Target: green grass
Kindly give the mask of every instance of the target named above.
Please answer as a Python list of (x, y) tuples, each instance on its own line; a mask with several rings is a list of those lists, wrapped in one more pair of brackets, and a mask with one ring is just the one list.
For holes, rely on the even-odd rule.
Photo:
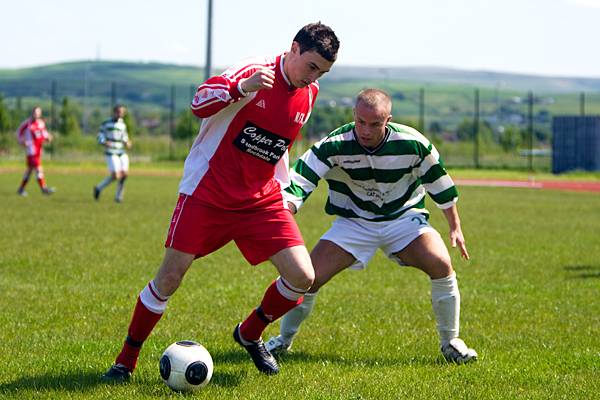
[[(398, 268), (379, 253), (365, 272), (344, 272), (322, 290), (314, 312), (294, 344), (294, 351), (281, 361), (282, 373), (275, 377), (261, 376), (231, 338), (232, 328), (259, 302), (264, 290), (276, 274), (269, 264), (249, 267), (232, 244), (195, 263), (171, 302), (162, 321), (146, 344), (132, 382), (125, 386), (104, 386), (97, 379), (112, 362), (123, 340), (137, 294), (154, 274), (162, 256), (165, 233), (176, 198), (178, 178), (169, 167), (167, 176), (135, 175), (128, 182), (125, 204), (112, 203), (114, 186), (107, 190), (98, 204), (92, 200), (91, 187), (103, 177), (102, 167), (77, 169), (47, 167), (48, 181), (59, 189), (55, 196), (43, 197), (31, 182), (27, 199), (14, 194), (21, 173), (0, 173), (0, 308), (0, 399), (100, 399), (111, 398), (136, 399), (191, 397), (172, 393), (160, 380), (157, 362), (163, 350), (175, 340), (192, 339), (202, 342), (214, 356), (215, 372), (211, 384), (193, 398), (292, 399), (388, 399), (404, 398), (543, 399), (600, 398), (600, 302), (597, 297), (600, 280), (600, 246), (598, 240), (600, 198), (597, 194), (498, 188), (461, 188), (460, 211), (472, 261), (464, 262), (452, 251), (462, 293), (462, 337), (481, 354), (479, 363), (459, 367), (441, 362), (430, 304), (428, 280), (423, 273), (409, 268)], [(325, 191), (319, 190), (297, 216), (309, 248), (313, 246), (332, 220), (322, 212)], [(442, 216), (431, 206), (433, 224), (446, 236), (447, 229)], [(276, 334), (278, 326), (272, 326), (265, 335)]]

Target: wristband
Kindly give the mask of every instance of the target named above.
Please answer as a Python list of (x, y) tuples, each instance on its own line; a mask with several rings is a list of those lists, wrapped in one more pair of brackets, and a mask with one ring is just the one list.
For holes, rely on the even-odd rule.
[(248, 94), (248, 93), (244, 91), (241, 87), (241, 79), (237, 84), (237, 89), (241, 95), (242, 97), (246, 97)]

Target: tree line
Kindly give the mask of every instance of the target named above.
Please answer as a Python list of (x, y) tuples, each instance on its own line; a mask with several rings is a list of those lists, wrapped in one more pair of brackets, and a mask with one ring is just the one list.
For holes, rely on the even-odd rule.
[[(125, 121), (131, 136), (158, 135), (169, 135), (173, 140), (190, 141), (198, 134), (200, 122), (187, 108), (177, 113), (168, 109), (129, 106)], [(489, 122), (481, 120), (477, 130), (473, 119), (465, 118), (455, 129), (449, 130), (438, 121), (431, 121), (422, 132), (437, 144), (447, 141), (473, 141), (477, 138), (480, 142), (499, 145), (506, 152), (514, 151), (526, 142), (528, 132), (518, 126), (506, 126), (495, 130)], [(52, 121), (49, 104), (42, 104), (46, 121), (50, 120), (49, 127), (63, 140), (76, 144), (78, 139), (85, 135), (95, 134), (103, 121), (110, 117), (111, 113), (104, 107), (104, 113), (100, 107), (87, 107), (89, 111), (84, 113), (82, 104), (64, 96), (55, 110), (55, 121)], [(309, 120), (302, 130), (302, 136), (311, 140), (317, 140), (341, 125), (353, 120), (352, 106), (335, 106), (319, 104), (313, 111)], [(14, 133), (22, 121), (30, 115), (31, 109), (23, 106), (21, 99), (17, 98), (13, 107), (8, 107), (4, 98), (0, 93), (0, 150), (7, 148), (14, 139)], [(400, 117), (393, 120), (419, 129), (419, 121), (413, 118)], [(542, 142), (548, 140), (548, 132), (536, 128), (534, 134), (537, 141)]]

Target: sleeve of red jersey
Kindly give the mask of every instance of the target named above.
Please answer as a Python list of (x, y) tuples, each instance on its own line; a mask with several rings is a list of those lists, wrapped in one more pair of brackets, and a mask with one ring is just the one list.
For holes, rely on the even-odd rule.
[(238, 85), (241, 80), (249, 77), (257, 70), (263, 68), (273, 68), (274, 64), (250, 62), (245, 62), (227, 69), (223, 74), (209, 78), (206, 82), (199, 86), (192, 102), (191, 107), (192, 112), (197, 116), (201, 118), (210, 117), (229, 105), (239, 100), (247, 94), (241, 92)]

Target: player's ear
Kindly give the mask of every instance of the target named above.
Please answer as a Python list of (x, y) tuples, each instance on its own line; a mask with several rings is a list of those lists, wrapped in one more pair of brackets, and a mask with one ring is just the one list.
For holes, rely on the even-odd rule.
[(300, 48), (299, 43), (295, 41), (293, 41), (291, 47), (290, 52), (295, 54), (299, 54)]

